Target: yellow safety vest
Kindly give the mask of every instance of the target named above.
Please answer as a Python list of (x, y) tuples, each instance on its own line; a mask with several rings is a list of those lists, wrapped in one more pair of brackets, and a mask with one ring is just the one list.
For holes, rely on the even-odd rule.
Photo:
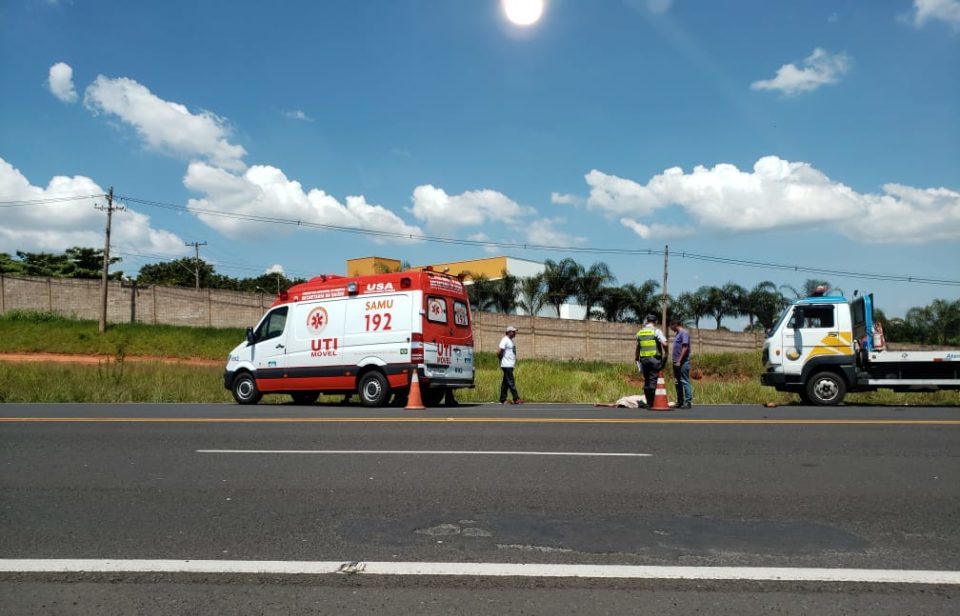
[(654, 357), (658, 355), (659, 348), (659, 344), (656, 338), (655, 330), (651, 328), (645, 328), (639, 330), (636, 335), (639, 347), (639, 357)]

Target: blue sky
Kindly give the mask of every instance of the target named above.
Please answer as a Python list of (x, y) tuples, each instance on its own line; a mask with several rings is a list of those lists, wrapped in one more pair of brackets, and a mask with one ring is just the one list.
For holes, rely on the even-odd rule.
[[(315, 2), (115, 2), (7, 0), (0, 5), (0, 202), (96, 193), (112, 185), (118, 194), (191, 207), (420, 235), (545, 245), (685, 251), (815, 267), (960, 280), (960, 0), (796, 1), (546, 0), (541, 20), (529, 27), (509, 23), (499, 0), (415, 0)], [(201, 254), (229, 275), (255, 275), (278, 263), (290, 274), (342, 273), (344, 259), (377, 254), (423, 263), (505, 254), (526, 259), (562, 258), (565, 252), (457, 246), (279, 226), (131, 204), (116, 219), (115, 243), (129, 272), (152, 259), (135, 254), (177, 257), (191, 253), (184, 241), (208, 241)], [(63, 249), (73, 244), (101, 246), (103, 219), (90, 200), (0, 209), (0, 251)], [(670, 292), (734, 281), (749, 287), (764, 278), (798, 286), (808, 274), (672, 259)], [(845, 290), (872, 290), (890, 315), (940, 297), (956, 299), (959, 287), (833, 278)], [(604, 259), (622, 283), (661, 277), (662, 256), (572, 255), (585, 264)]]

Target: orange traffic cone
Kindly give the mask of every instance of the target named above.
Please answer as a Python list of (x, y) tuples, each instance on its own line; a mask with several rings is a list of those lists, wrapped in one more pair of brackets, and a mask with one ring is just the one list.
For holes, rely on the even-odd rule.
[(670, 407), (664, 379), (663, 373), (661, 370), (658, 375), (657, 387), (653, 404), (649, 410), (654, 411), (669, 411), (673, 409)]
[(418, 375), (418, 371), (415, 367), (413, 370), (412, 379), (408, 396), (407, 404), (404, 408), (404, 410), (424, 410), (425, 408), (422, 401)]

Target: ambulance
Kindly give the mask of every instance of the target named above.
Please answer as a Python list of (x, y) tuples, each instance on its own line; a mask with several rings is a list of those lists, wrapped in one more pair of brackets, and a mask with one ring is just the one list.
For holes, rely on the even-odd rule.
[(289, 394), (297, 404), (312, 404), (322, 394), (357, 394), (363, 406), (383, 406), (391, 400), (402, 402), (408, 393), (416, 370), (424, 404), (439, 405), (448, 389), (474, 388), (473, 332), (469, 304), (462, 279), (428, 269), (349, 277), (323, 274), (282, 293), (256, 326), (247, 329), (246, 340), (229, 353), (223, 382), (238, 404), (257, 404), (264, 393)]

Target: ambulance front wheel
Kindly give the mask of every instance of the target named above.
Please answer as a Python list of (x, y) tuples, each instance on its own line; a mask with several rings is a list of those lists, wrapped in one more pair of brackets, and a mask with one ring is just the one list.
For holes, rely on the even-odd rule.
[(368, 407), (375, 407), (384, 406), (389, 398), (391, 393), (388, 381), (384, 375), (378, 371), (373, 370), (368, 372), (361, 378), (358, 389), (358, 393), (362, 404)]
[(237, 403), (243, 405), (248, 405), (257, 404), (262, 397), (262, 393), (260, 392), (252, 375), (247, 372), (241, 372), (235, 376), (231, 389), (234, 398)]

